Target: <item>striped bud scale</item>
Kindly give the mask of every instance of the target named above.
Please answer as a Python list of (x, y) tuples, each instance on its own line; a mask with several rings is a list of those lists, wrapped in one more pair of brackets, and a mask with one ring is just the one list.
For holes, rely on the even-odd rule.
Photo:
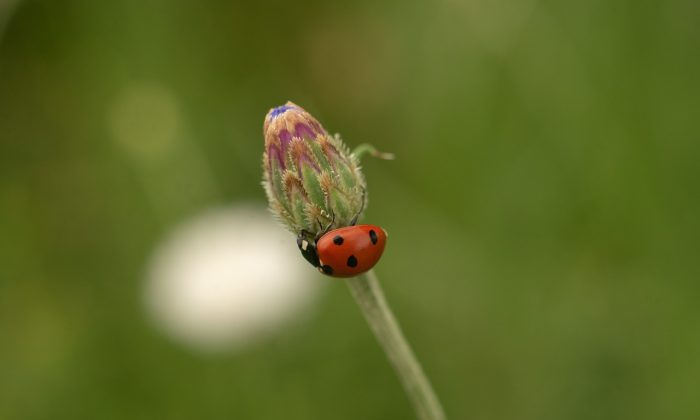
[(263, 156), (264, 186), (273, 214), (296, 236), (303, 230), (315, 235), (328, 227), (335, 228), (349, 225), (354, 217), (363, 210), (363, 203), (366, 185), (357, 160), (338, 136), (330, 136), (317, 120), (302, 108), (291, 102), (272, 109), (266, 115), (263, 128), (265, 143), (265, 150)]

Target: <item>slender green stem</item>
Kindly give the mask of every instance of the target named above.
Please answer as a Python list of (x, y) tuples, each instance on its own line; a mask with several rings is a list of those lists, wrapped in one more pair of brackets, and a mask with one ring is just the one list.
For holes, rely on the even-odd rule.
[(381, 152), (371, 145), (372, 144), (364, 143), (357, 146), (352, 152), (356, 157), (359, 161), (365, 154), (369, 153), (373, 157), (385, 160), (392, 160), (396, 157), (391, 153)]
[(360, 307), (364, 316), (395, 370), (409, 398), (413, 405), (419, 419), (424, 420), (445, 420), (444, 412), (436, 395), (401, 330), (385, 299), (375, 273), (371, 270), (360, 276), (348, 279), (347, 283), (354, 298)]

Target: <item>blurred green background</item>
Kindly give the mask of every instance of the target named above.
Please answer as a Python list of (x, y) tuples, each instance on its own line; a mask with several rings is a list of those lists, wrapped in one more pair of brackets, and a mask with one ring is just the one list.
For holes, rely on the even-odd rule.
[(698, 261), (700, 194), (700, 3), (691, 0), (647, 1), (448, 0), (435, 2), (328, 2), (10, 1), (0, 1), (0, 419), (405, 419), (413, 415), (394, 375), (343, 284), (331, 281), (310, 318), (282, 334), (238, 351), (206, 355), (186, 349), (154, 328), (142, 306), (144, 271), (154, 247), (173, 226), (211, 206), (242, 201), (264, 203), (260, 169), (263, 117), (269, 108), (293, 99), (353, 146), (365, 141), (398, 155), (396, 162), (364, 161), (371, 202), (365, 220), (385, 227), (392, 237), (377, 270), (394, 309), (452, 419), (700, 419), (700, 272)]

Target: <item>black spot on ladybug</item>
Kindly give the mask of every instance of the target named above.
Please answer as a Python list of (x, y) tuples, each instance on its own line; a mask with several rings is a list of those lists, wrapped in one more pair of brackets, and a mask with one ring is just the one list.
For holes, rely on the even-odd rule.
[(333, 274), (333, 269), (331, 266), (327, 265), (323, 265), (321, 268), (324, 274), (331, 275)]
[(374, 230), (370, 230), (369, 233), (370, 238), (373, 245), (376, 245), (378, 238), (376, 233)]
[(333, 239), (333, 242), (334, 244), (339, 246), (343, 244), (344, 240), (340, 235), (336, 235)]
[(347, 263), (347, 265), (350, 267), (356, 267), (358, 263), (358, 262), (357, 258), (353, 255), (352, 255), (348, 258)]

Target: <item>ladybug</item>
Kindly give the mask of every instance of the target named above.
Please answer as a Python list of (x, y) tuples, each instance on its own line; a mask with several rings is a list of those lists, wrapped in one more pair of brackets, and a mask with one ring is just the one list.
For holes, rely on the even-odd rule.
[(387, 234), (381, 227), (374, 225), (352, 225), (321, 233), (313, 242), (308, 240), (308, 232), (302, 230), (297, 239), (297, 244), (303, 257), (322, 273), (334, 277), (354, 277), (371, 269), (379, 260), (385, 248)]

